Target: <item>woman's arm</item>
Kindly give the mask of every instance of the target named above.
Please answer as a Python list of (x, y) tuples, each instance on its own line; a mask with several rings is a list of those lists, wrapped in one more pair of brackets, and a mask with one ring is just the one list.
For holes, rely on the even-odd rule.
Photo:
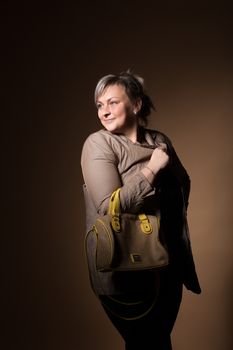
[(141, 171), (136, 172), (129, 180), (123, 184), (118, 169), (118, 156), (114, 152), (110, 144), (102, 134), (97, 132), (89, 136), (84, 144), (82, 152), (81, 161), (82, 170), (85, 184), (98, 213), (104, 215), (107, 211), (110, 197), (113, 191), (120, 187), (121, 187), (120, 200), (121, 198), (121, 207), (123, 211), (137, 212), (142, 204), (145, 197), (154, 194), (155, 190), (153, 185), (154, 177), (153, 173), (149, 169), (145, 168)]

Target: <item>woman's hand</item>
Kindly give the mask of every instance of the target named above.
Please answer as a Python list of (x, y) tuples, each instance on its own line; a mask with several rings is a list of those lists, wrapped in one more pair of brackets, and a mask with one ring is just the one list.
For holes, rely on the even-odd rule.
[(147, 165), (150, 170), (156, 175), (159, 171), (160, 170), (166, 167), (169, 161), (169, 157), (167, 153), (166, 154), (167, 148), (166, 144), (162, 143), (160, 143), (158, 147), (154, 150), (151, 156), (150, 160)]

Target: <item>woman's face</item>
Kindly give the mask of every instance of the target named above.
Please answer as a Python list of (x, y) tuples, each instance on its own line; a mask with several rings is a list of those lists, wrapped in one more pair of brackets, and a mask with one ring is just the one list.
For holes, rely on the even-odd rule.
[(102, 94), (98, 99), (96, 103), (98, 112), (98, 116), (104, 128), (113, 133), (120, 133), (126, 135), (137, 127), (138, 120), (136, 114), (138, 112), (139, 106), (131, 101), (126, 93), (125, 88), (121, 85), (111, 85), (105, 89)]

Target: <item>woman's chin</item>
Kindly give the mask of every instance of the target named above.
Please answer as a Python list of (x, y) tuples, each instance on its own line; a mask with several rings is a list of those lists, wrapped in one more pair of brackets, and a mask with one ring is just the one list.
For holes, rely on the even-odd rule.
[(108, 131), (112, 133), (117, 133), (118, 129), (112, 126), (112, 127), (109, 125), (104, 125), (105, 129)]

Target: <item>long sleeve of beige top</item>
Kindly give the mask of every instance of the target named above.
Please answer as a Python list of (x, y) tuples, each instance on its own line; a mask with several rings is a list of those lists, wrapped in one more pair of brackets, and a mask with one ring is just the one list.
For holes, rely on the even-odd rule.
[(86, 140), (83, 147), (81, 159), (82, 170), (85, 184), (95, 206), (96, 210), (99, 214), (106, 214), (110, 196), (114, 190), (121, 187), (120, 199), (122, 211), (138, 212), (145, 198), (155, 194), (155, 189), (151, 183), (141, 170), (148, 162), (155, 147), (151, 138), (151, 144), (147, 144), (133, 143), (125, 137), (121, 135), (115, 135), (103, 130), (101, 130), (90, 135)]

